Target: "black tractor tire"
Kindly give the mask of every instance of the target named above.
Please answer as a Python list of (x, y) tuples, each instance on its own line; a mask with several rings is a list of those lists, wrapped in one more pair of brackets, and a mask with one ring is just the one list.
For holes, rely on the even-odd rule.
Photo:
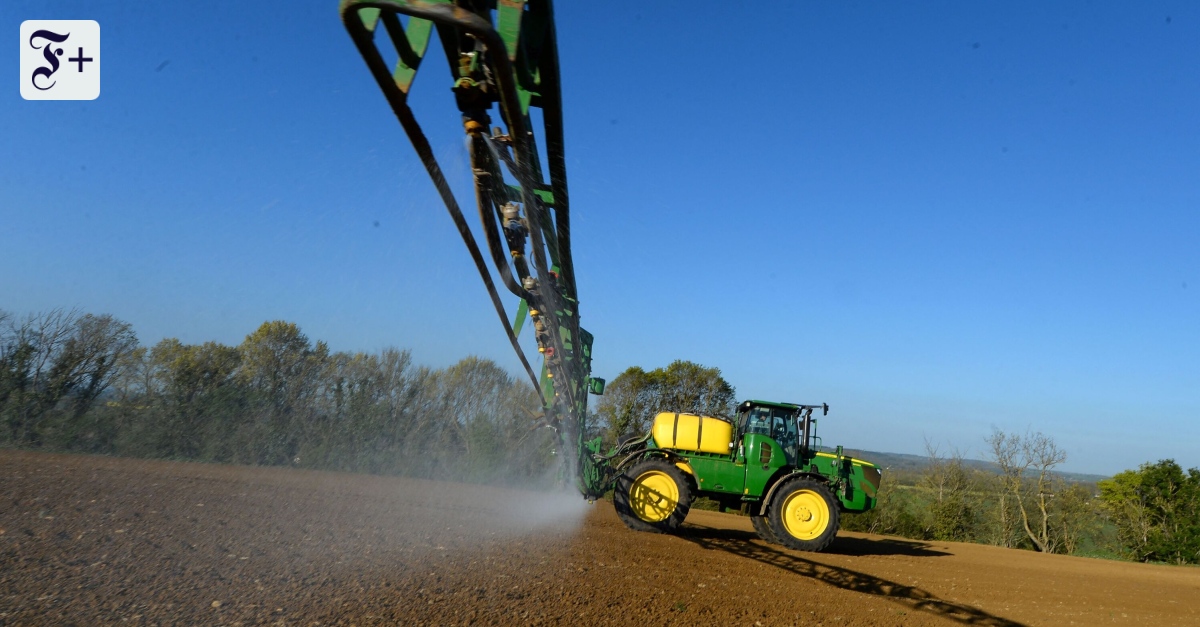
[(756, 534), (763, 540), (772, 544), (781, 544), (775, 536), (772, 530), (767, 516), (763, 515), (751, 515), (750, 519)]
[(768, 508), (767, 516), (771, 529), (779, 543), (786, 547), (800, 551), (819, 552), (828, 547), (836, 537), (840, 521), (839, 503), (826, 483), (810, 478), (796, 478), (781, 486), (773, 496)]
[(613, 501), (618, 516), (626, 526), (633, 530), (657, 533), (669, 533), (675, 531), (687, 516), (692, 500), (692, 491), (683, 471), (667, 460), (656, 458), (642, 461), (634, 465), (617, 478)]

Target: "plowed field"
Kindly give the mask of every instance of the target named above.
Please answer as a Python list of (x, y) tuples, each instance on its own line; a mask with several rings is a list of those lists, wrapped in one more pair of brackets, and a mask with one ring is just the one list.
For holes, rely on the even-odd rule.
[(141, 624), (218, 625), (568, 624), (889, 625), (955, 624), (990, 625), (1200, 624), (1200, 569), (1110, 562), (953, 543), (926, 543), (843, 532), (827, 554), (791, 552), (756, 539), (746, 518), (695, 510), (679, 536), (661, 536), (627, 531), (606, 502), (588, 506), (582, 499), (458, 484), (286, 469), (238, 467), (0, 451), (0, 625)]

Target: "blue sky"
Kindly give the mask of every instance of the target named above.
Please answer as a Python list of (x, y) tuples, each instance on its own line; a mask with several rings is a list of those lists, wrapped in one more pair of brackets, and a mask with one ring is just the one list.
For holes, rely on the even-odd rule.
[[(576, 261), (584, 325), (597, 335), (595, 373), (611, 379), (629, 365), (660, 366), (680, 357), (720, 367), (742, 397), (830, 403), (825, 442), (920, 454), (925, 438), (978, 457), (990, 428), (1043, 430), (1069, 451), (1068, 470), (1107, 474), (1165, 457), (1200, 466), (1200, 74), (1200, 7), (1192, 3), (825, 3), (754, 3), (758, 13), (727, 3), (563, 3), (557, 7)], [(473, 353), (519, 368), (466, 253), (413, 152), (340, 24), (334, 2), (204, 3), (9, 2), (0, 15), (14, 40), (24, 19), (96, 19), (102, 27), (102, 96), (93, 102), (23, 102), (15, 80), (0, 100), (0, 218), (0, 308), (20, 313), (63, 307), (110, 313), (132, 323), (146, 345), (166, 337), (236, 344), (265, 319), (287, 319), (338, 350), (412, 349), (418, 362), (441, 366)], [(467, 159), (444, 65), (432, 56), (414, 86), (414, 105), (465, 205), (471, 205)], [(17, 68), (16, 43), (0, 49), (0, 67)]]

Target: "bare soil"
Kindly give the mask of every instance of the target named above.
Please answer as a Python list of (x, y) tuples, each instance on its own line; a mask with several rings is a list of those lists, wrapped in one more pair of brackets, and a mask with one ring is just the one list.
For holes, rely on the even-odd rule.
[(608, 504), (581, 505), (579, 499), (460, 484), (287, 469), (241, 467), (0, 451), (0, 625), (83, 625), (112, 624), (235, 625), (554, 624), (905, 625), (950, 624), (993, 625), (1200, 624), (1200, 569), (1103, 561), (955, 543), (929, 543), (843, 532), (827, 553), (796, 553), (758, 540), (745, 517), (694, 511), (680, 534), (671, 537), (627, 531)]

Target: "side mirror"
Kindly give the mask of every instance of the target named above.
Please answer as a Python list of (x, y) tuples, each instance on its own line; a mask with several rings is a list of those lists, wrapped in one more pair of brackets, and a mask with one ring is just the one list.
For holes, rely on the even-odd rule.
[(589, 377), (588, 384), (588, 391), (594, 395), (602, 395), (604, 391), (606, 382), (604, 378), (599, 378)]

